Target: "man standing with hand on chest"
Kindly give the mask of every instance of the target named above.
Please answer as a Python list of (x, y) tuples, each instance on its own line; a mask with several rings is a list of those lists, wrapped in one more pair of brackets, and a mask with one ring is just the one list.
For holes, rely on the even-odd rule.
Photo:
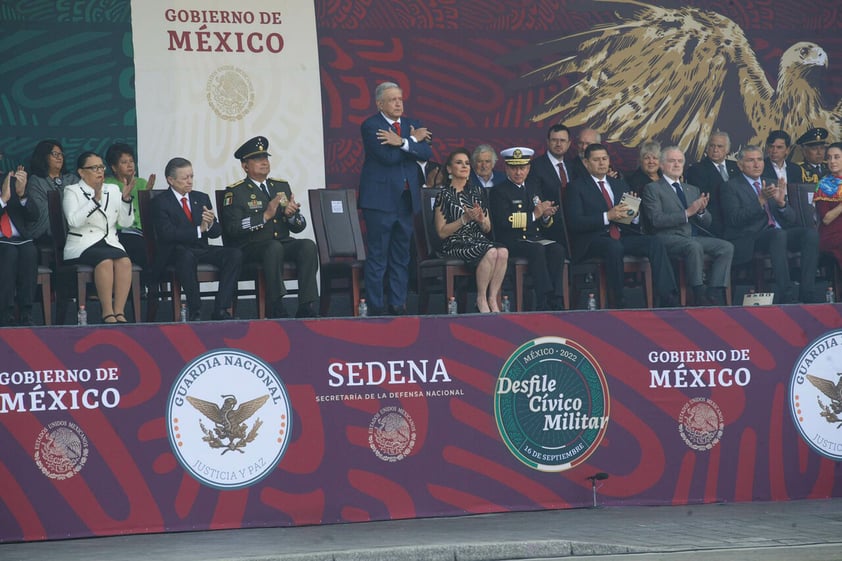
[(406, 313), (406, 301), (409, 277), (410, 245), (413, 229), (413, 214), (420, 211), (420, 187), (417, 170), (417, 161), (429, 160), (432, 156), (430, 131), (422, 127), (418, 121), (403, 116), (403, 91), (394, 82), (384, 82), (376, 87), (375, 100), (379, 112), (362, 122), (361, 129), (365, 158), (360, 178), (359, 205), (362, 210), (366, 226), (367, 254), (365, 265), (365, 285), (370, 315), (402, 315)]

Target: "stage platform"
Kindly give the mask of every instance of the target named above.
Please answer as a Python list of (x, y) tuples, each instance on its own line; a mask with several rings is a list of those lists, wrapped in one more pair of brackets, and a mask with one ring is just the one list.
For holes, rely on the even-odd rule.
[(594, 482), (599, 488), (599, 504), (609, 507), (670, 506), (821, 499), (842, 496), (839, 375), (842, 370), (842, 305), (818, 305), (372, 318), (103, 325), (0, 330), (0, 434), (5, 447), (0, 463), (0, 542), (15, 542), (147, 533), (321, 525), (527, 511), (576, 509), (592, 505)]

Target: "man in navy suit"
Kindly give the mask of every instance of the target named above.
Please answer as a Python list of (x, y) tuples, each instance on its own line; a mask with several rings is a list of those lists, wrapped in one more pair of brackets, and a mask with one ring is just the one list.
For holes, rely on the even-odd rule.
[[(403, 116), (403, 94), (401, 88), (393, 82), (384, 82), (377, 86), (374, 97), (379, 112), (365, 120), (360, 127), (365, 154), (360, 180), (359, 203), (366, 224), (367, 254), (364, 271), (366, 292), (370, 315), (388, 313), (394, 315), (405, 315), (409, 275), (410, 244), (413, 228), (413, 214), (420, 210), (420, 188), (417, 162), (432, 158), (431, 133), (417, 121)], [(388, 282), (388, 295), (384, 292)]]
[[(775, 279), (775, 303), (795, 302), (799, 296), (802, 302), (809, 303), (815, 300), (814, 291), (818, 257), (818, 235), (816, 229), (799, 226), (796, 213), (786, 200), (786, 190), (784, 186), (768, 182), (761, 177), (764, 165), (763, 153), (760, 147), (749, 145), (740, 150), (738, 164), (741, 172), (722, 187), (722, 200), (726, 227), (723, 236), (735, 245), (734, 264), (749, 263), (755, 250), (768, 252)], [(796, 295), (786, 251), (800, 251), (800, 284)]]
[(208, 238), (218, 238), (223, 231), (215, 215), (208, 194), (193, 190), (193, 165), (185, 158), (172, 158), (165, 168), (166, 179), (170, 187), (167, 191), (158, 193), (150, 202), (150, 209), (156, 241), (156, 254), (153, 266), (153, 278), (157, 279), (164, 268), (169, 265), (174, 266), (176, 275), (183, 287), (187, 302), (190, 321), (200, 320), (201, 298), (197, 274), (197, 264), (202, 263), (214, 264), (220, 271), (219, 283), (211, 319), (222, 320), (233, 318), (228, 310), (232, 305), (242, 265), (242, 253), (239, 248), (208, 245)]
[[(17, 171), (10, 171), (3, 180), (0, 190), (0, 326), (15, 325), (29, 326), (33, 325), (31, 314), (37, 277), (38, 251), (31, 235), (40, 215), (40, 208), (30, 199), (27, 187), (27, 174), (22, 166), (18, 166)], [(19, 322), (14, 320), (14, 306), (17, 301), (20, 314)], [(44, 302), (44, 306), (49, 306), (51, 302)]]
[[(530, 185), (538, 190), (542, 200), (551, 201), (560, 206), (563, 194), (571, 180), (571, 165), (565, 158), (571, 142), (571, 136), (568, 127), (562, 124), (554, 124), (549, 129), (547, 135), (547, 148), (544, 154), (532, 160), (532, 164), (527, 181)], [(554, 240), (567, 247), (567, 243), (563, 216), (560, 212), (546, 233), (547, 237)]]
[(648, 257), (651, 265), (654, 289), (658, 296), (662, 307), (671, 307), (677, 304), (675, 278), (664, 243), (657, 237), (642, 234), (637, 226), (632, 224), (626, 225), (619, 221), (635, 212), (621, 201), (624, 193), (632, 191), (622, 178), (609, 178), (610, 162), (607, 147), (596, 142), (585, 149), (583, 163), (589, 175), (576, 178), (565, 190), (563, 209), (569, 231), (573, 260), (580, 260), (592, 257), (602, 258), (605, 263), (610, 300), (616, 308), (624, 308), (623, 287), (624, 268), (623, 259), (625, 254)]
[(801, 174), (801, 167), (787, 159), (789, 155), (791, 144), (791, 138), (789, 134), (782, 130), (775, 130), (770, 133), (766, 142), (766, 150), (767, 156), (764, 162), (764, 167), (762, 177), (769, 182), (776, 182), (781, 178), (787, 183), (800, 183), (802, 179)]
[(493, 170), (498, 160), (497, 154), (493, 147), (488, 144), (481, 144), (474, 149), (471, 156), (471, 164), (472, 168), (470, 176), (470, 182), (475, 183), (484, 188), (490, 188), (506, 180), (507, 176), (504, 172)]
[(721, 234), (724, 227), (724, 219), (722, 213), (720, 190), (723, 184), (731, 178), (740, 174), (737, 163), (726, 158), (730, 150), (730, 137), (727, 132), (717, 131), (710, 135), (705, 155), (699, 162), (690, 166), (685, 173), (686, 182), (696, 186), (703, 192), (711, 197), (708, 209), (712, 215), (712, 221), (709, 229), (716, 234)]

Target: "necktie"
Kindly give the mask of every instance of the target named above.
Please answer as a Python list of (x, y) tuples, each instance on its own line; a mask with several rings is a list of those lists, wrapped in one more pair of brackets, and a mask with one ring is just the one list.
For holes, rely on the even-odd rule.
[(720, 163), (717, 167), (718, 167), (720, 174), (723, 179), (723, 180), (728, 181), (729, 179), (729, 175), (726, 168), (724, 163)]
[(265, 183), (261, 183), (260, 186), (261, 191), (265, 194), (267, 198), (271, 200), (273, 198), (272, 197), (269, 192), (268, 189), (267, 185)]
[(193, 223), (192, 213), (187, 196), (183, 196), (181, 200), (182, 206), (184, 212), (191, 224)]
[(685, 194), (679, 182), (675, 182), (671, 184), (675, 190), (678, 197), (684, 208), (684, 209), (688, 209), (688, 205)]
[(558, 166), (559, 175), (561, 183), (562, 193), (566, 187), (568, 183), (568, 178), (564, 168), (564, 164), (560, 162), (556, 165)]
[[(597, 181), (608, 209), (609, 210), (614, 206), (613, 202), (605, 186), (605, 181)], [(615, 223), (611, 222), (609, 224), (609, 234), (611, 238), (616, 240), (620, 238), (620, 231), (618, 226)]]
[[(767, 216), (767, 223), (769, 227), (776, 228), (776, 222), (772, 216), (769, 206), (768, 201), (763, 205)], [(753, 185), (759, 197), (761, 193), (761, 185), (759, 181), (754, 181)]]
[(8, 212), (5, 212), (0, 219), (0, 230), (5, 238), (12, 239), (12, 230), (10, 218)]
[(401, 130), (401, 126), (399, 121), (395, 121), (393, 125), (394, 125), (395, 132), (400, 136), (402, 136)]

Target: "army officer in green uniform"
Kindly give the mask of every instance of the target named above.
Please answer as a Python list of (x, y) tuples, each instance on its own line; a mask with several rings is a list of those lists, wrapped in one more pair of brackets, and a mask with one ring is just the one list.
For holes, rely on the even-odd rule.
[(287, 181), (269, 178), (270, 168), (268, 148), (269, 144), (265, 137), (259, 136), (246, 141), (233, 155), (240, 161), (247, 177), (227, 188), (221, 210), (226, 241), (242, 249), (245, 262), (258, 262), (263, 265), (267, 286), (267, 297), (269, 301), (267, 316), (275, 318), (289, 317), (282, 300), (286, 292), (283, 280), (284, 261), (294, 262), (297, 270), (299, 291), (296, 318), (315, 317), (318, 294), (316, 276), (318, 264), (316, 243), (309, 239), (295, 239), (289, 234), (299, 233), (305, 229), (306, 223)]

